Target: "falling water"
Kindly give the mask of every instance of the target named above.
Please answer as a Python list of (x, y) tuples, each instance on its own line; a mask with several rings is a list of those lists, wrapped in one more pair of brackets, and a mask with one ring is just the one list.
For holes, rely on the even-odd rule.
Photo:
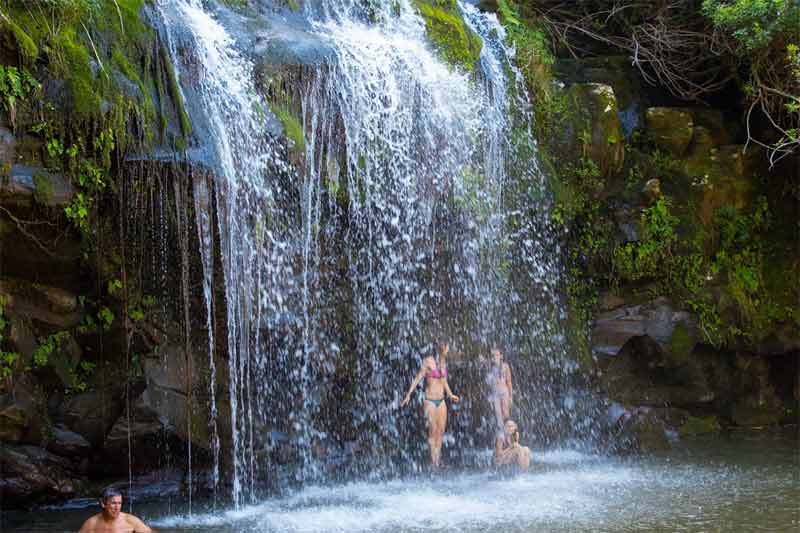
[[(306, 23), (333, 54), (323, 65), (309, 66), (298, 87), (305, 141), (302, 165), (294, 171), (280, 143), (273, 138), (274, 120), (254, 81), (254, 67), (221, 22), (198, 0), (176, 0), (159, 7), (170, 52), (199, 138), (210, 152), (214, 181), (194, 180), (194, 195), (207, 318), (215, 487), (220, 465), (214, 354), (214, 308), (225, 306), (228, 357), (232, 496), (236, 505), (255, 498), (257, 483), (269, 473), (268, 461), (276, 440), (290, 439), (301, 466), (296, 477), (307, 480), (326, 476), (331, 457), (348, 449), (360, 459), (350, 466), (380, 474), (416, 465), (422, 454), (418, 423), (398, 408), (398, 400), (435, 337), (449, 339), (457, 348), (452, 365), (473, 376), (476, 356), (497, 343), (516, 356), (515, 370), (522, 381), (519, 417), (543, 441), (560, 431), (560, 423), (586, 430), (585, 411), (579, 409), (567, 379), (572, 371), (564, 350), (563, 309), (558, 297), (558, 247), (549, 220), (544, 180), (536, 164), (527, 97), (496, 18), (461, 4), (466, 23), (485, 41), (476, 73), (469, 73), (445, 64), (427, 41), (425, 24), (410, 1), (365, 3), (352, 0), (306, 2)], [(450, 424), (468, 443), (486, 445), (467, 437), (482, 418), (483, 402), (477, 388)], [(225, 302), (214, 302), (214, 255), (221, 257)]]

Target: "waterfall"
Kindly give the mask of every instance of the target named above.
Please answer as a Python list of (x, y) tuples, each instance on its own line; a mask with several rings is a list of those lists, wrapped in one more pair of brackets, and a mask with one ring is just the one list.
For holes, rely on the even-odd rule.
[[(213, 181), (194, 179), (193, 192), (207, 316), (214, 485), (220, 484), (220, 424), (229, 424), (232, 497), (236, 505), (255, 499), (260, 481), (272, 475), (269, 462), (278, 441), (291, 441), (298, 467), (292, 474), (298, 480), (326, 478), (332, 458), (351, 454), (350, 470), (378, 475), (416, 468), (424, 454), (418, 415), (398, 408), (399, 399), (435, 338), (448, 339), (455, 348), (452, 367), (465, 376), (477, 376), (476, 357), (497, 344), (513, 355), (521, 392), (519, 419), (544, 441), (564, 424), (584, 430), (592, 425), (567, 382), (575, 369), (564, 352), (563, 307), (559, 299), (558, 241), (550, 225), (545, 181), (536, 163), (529, 102), (496, 18), (465, 3), (458, 6), (468, 27), (482, 38), (484, 45), (474, 74), (446, 64), (428, 41), (425, 23), (411, 1), (331, 0), (305, 3), (303, 27), (332, 50), (326, 62), (307, 67), (296, 87), (305, 140), (297, 169), (275, 135), (275, 120), (255, 80), (254, 65), (227, 28), (238, 20), (224, 7), (197, 0), (176, 0), (158, 5), (164, 35), (200, 144), (207, 148)], [(484, 400), (475, 387), (451, 421), (451, 430), (471, 446), (488, 444), (470, 436), (483, 418)], [(226, 334), (229, 421), (220, 421), (214, 336), (222, 330)], [(224, 301), (214, 301), (214, 257), (221, 259)], [(214, 309), (225, 308), (226, 324), (215, 324)], [(263, 1), (261, 7), (263, 17), (275, 7)]]

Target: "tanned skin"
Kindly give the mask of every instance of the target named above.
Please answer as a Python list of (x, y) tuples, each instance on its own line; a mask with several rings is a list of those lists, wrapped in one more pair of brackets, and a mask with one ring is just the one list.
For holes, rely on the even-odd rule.
[(153, 533), (153, 530), (147, 526), (138, 518), (130, 514), (122, 512), (122, 496), (112, 496), (103, 501), (101, 504), (103, 511), (86, 520), (78, 533)]

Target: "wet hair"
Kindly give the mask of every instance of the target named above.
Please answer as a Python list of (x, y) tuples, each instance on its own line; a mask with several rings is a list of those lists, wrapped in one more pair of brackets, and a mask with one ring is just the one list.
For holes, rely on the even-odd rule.
[(449, 346), (449, 341), (439, 338), (441, 339), (437, 339), (434, 343), (434, 354), (439, 354), (443, 351), (445, 346)]
[(122, 493), (117, 489), (113, 487), (107, 487), (102, 493), (101, 497), (101, 501), (104, 503), (109, 499), (117, 496), (122, 497)]

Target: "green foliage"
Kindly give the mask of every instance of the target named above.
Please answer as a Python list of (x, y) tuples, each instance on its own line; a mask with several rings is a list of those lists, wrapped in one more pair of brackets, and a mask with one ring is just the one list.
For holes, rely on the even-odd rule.
[(109, 295), (115, 295), (118, 291), (122, 289), (123, 287), (122, 281), (116, 278), (108, 281), (107, 287), (107, 291)]
[(642, 231), (641, 239), (636, 242), (630, 242), (617, 246), (614, 251), (614, 270), (623, 281), (633, 282), (648, 278), (655, 278), (666, 275), (669, 270), (672, 258), (673, 248), (677, 240), (676, 228), (679, 220), (670, 213), (670, 207), (668, 199), (662, 197), (651, 207), (643, 210), (641, 219)]
[(97, 314), (97, 318), (98, 318), (104, 330), (109, 330), (114, 321), (115, 317), (114, 313), (107, 307), (103, 306), (105, 307), (101, 307)]
[(8, 321), (5, 315), (5, 307), (7, 304), (6, 296), (0, 295), (0, 378), (7, 378), (11, 376), (20, 357), (19, 353), (15, 352), (2, 350), (2, 346), (4, 339), (3, 332), (8, 325)]
[(20, 72), (16, 67), (0, 65), (0, 101), (4, 109), (8, 115), (12, 125), (15, 126), (16, 122), (17, 107), (18, 103), (26, 100), (40, 89), (40, 84), (28, 71), (24, 69)]
[(544, 24), (538, 19), (527, 19), (522, 16), (516, 3), (511, 0), (498, 0), (498, 10), (502, 24), (506, 30), (508, 43), (514, 46), (516, 53), (516, 64), (524, 76), (529, 93), (536, 104), (534, 110), (535, 118), (534, 125), (537, 131), (537, 137), (541, 139), (551, 138), (553, 131), (560, 126), (558, 117), (567, 110), (565, 99), (557, 94), (553, 87), (552, 66), (556, 60), (551, 50), (548, 33), (544, 30)]
[(759, 105), (760, 110), (767, 114), (778, 135), (778, 139), (772, 143), (773, 157), (777, 151), (781, 156), (800, 150), (800, 31), (800, 3), (795, 0), (702, 0), (702, 12), (713, 24), (717, 38), (747, 73), (742, 81), (743, 89), (752, 106)]
[(33, 362), (36, 367), (42, 367), (47, 365), (50, 361), (51, 356), (56, 352), (69, 337), (69, 333), (65, 331), (60, 331), (43, 339), (40, 339), (40, 344), (34, 352), (33, 355)]
[(414, 3), (424, 20), (428, 37), (438, 52), (451, 65), (459, 66), (468, 72), (475, 71), (482, 47), (482, 40), (470, 30), (463, 22), (456, 2), (449, 0), (415, 0)]
[(800, 31), (800, 7), (795, 0), (702, 0), (702, 13), (711, 20), (715, 27), (728, 33), (741, 48), (743, 52), (752, 53), (770, 46), (774, 40), (784, 35)]

